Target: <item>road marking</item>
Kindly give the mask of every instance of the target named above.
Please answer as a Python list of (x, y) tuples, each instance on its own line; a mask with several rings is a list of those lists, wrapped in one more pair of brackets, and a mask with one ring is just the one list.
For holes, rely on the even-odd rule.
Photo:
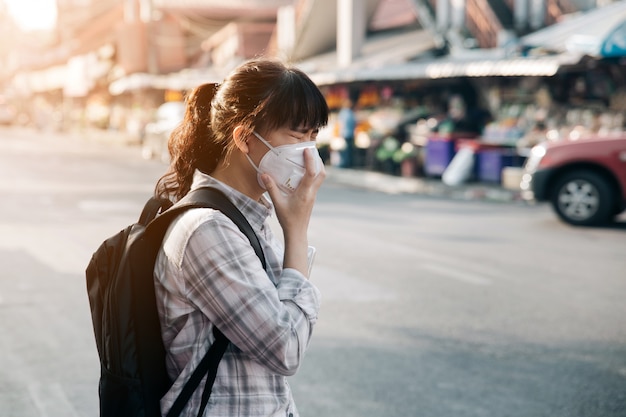
[(26, 194), (35, 193), (52, 193), (56, 194), (65, 193), (86, 193), (127, 192), (135, 192), (144, 194), (149, 197), (152, 193), (154, 189), (154, 184), (146, 183), (130, 183), (126, 184), (120, 183), (103, 183), (93, 184), (71, 183), (60, 181), (37, 179), (4, 178), (0, 180), (0, 192), (6, 192)]
[[(429, 270), (443, 276), (454, 279), (458, 281), (475, 285), (490, 285), (495, 281), (499, 282), (506, 279), (506, 275), (499, 272), (496, 268), (467, 259), (459, 258), (452, 258), (450, 255), (416, 247), (401, 243), (385, 241), (373, 239), (368, 239), (369, 250), (377, 251), (377, 244), (381, 251), (387, 251), (398, 257), (402, 257), (406, 256), (416, 260), (420, 259), (424, 261), (419, 263), (419, 267)], [(345, 241), (358, 241), (363, 238), (359, 232), (346, 229), (337, 228), (333, 233), (341, 233), (342, 236), (338, 237)], [(454, 267), (447, 266), (454, 263)]]
[[(44, 230), (40, 227), (26, 224), (4, 225), (0, 224), (0, 249), (18, 250), (24, 251), (38, 261), (58, 272), (71, 274), (82, 273), (93, 252), (100, 243), (97, 239), (90, 245), (85, 245), (85, 240), (76, 234), (69, 233), (63, 226), (55, 227), (49, 227)], [(60, 240), (64, 244), (59, 244)]]
[(70, 417), (78, 417), (78, 414), (72, 405), (58, 382), (51, 384), (31, 384), (27, 387), (31, 398), (41, 417), (55, 417), (59, 416)]
[(492, 281), (482, 276), (470, 273), (469, 272), (453, 268), (439, 264), (422, 264), (420, 267), (431, 271), (443, 276), (454, 279), (459, 281), (476, 285), (490, 285)]
[(355, 302), (365, 302), (396, 299), (397, 295), (384, 286), (365, 281), (333, 268), (314, 264), (311, 276), (312, 280), (321, 291), (323, 300), (341, 300)]
[[(486, 277), (494, 277), (501, 277), (493, 268), (486, 268), (482, 265), (478, 265), (465, 259), (459, 259), (451, 260), (449, 256), (418, 248), (412, 248), (397, 244), (393, 251), (398, 252), (403, 251), (411, 255), (415, 258), (420, 258), (425, 261), (420, 263), (420, 267), (456, 280), (476, 285), (491, 285), (493, 280)], [(450, 267), (446, 265), (454, 263), (456, 267)], [(472, 269), (475, 272), (467, 272)]]

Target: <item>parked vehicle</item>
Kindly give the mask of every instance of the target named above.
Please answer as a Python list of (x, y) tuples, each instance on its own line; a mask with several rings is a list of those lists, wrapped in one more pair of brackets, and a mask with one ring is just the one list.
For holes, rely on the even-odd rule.
[(626, 132), (618, 135), (603, 137), (592, 137), (575, 140), (566, 140), (542, 143), (532, 148), (531, 153), (525, 165), (521, 183), (522, 195), (526, 200), (549, 201), (559, 218), (572, 225), (598, 225), (609, 222), (626, 209)]
[(156, 112), (155, 120), (147, 124), (145, 128), (144, 138), (142, 144), (142, 156), (147, 159), (157, 158), (164, 162), (168, 163), (170, 157), (167, 147), (167, 143), (170, 135), (174, 128), (180, 124), (184, 117), (185, 107), (184, 102), (178, 101), (167, 102), (159, 106)]

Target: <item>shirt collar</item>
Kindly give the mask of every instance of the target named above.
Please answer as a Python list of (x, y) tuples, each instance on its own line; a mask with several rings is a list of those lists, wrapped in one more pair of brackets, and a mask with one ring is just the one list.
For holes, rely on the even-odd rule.
[(264, 194), (257, 202), (239, 191), (203, 172), (196, 170), (194, 173), (191, 188), (192, 190), (204, 187), (211, 187), (223, 192), (242, 213), (254, 228), (256, 230), (260, 229), (266, 220), (271, 214), (273, 210), (273, 206), (270, 200)]

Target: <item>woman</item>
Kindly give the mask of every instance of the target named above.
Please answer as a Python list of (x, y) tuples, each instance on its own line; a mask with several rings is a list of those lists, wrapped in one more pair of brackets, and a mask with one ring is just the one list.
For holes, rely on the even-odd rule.
[[(241, 65), (219, 86), (201, 85), (189, 94), (184, 120), (171, 136), (168, 145), (172, 159), (170, 169), (157, 183), (156, 194), (178, 200), (191, 189), (209, 186), (224, 192), (245, 216), (259, 237), (267, 262), (265, 271), (247, 239), (225, 215), (212, 209), (193, 209), (185, 212), (170, 226), (155, 266), (156, 291), (169, 373), (175, 384), (160, 402), (164, 416), (184, 384), (214, 340), (213, 327), (217, 327), (231, 342), (220, 364), (205, 416), (298, 416), (286, 377), (296, 372), (309, 342), (319, 309), (319, 292), (308, 279), (307, 230), (316, 194), (326, 175), (314, 142), (319, 128), (327, 123), (329, 109), (321, 92), (303, 72), (272, 60), (252, 60)], [(266, 221), (274, 210), (282, 229), (283, 242), (275, 238)], [(200, 403), (202, 383), (182, 414), (195, 417)]]

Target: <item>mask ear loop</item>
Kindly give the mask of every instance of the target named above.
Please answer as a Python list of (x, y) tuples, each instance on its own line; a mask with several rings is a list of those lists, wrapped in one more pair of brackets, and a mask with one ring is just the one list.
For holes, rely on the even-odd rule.
[[(262, 137), (255, 131), (253, 131), (253, 134), (264, 144), (268, 147), (270, 151), (272, 151), (278, 155), (280, 153), (275, 151), (273, 147)], [(260, 169), (253, 161), (247, 153), (245, 155), (249, 162), (252, 166), (257, 172), (259, 174), (263, 174), (263, 173)]]
[(258, 174), (262, 174), (261, 170), (257, 166), (252, 160), (248, 154), (245, 155), (251, 165), (256, 171)]
[(277, 155), (280, 155), (280, 151), (276, 150), (276, 148), (274, 147), (259, 134), (255, 131), (253, 131), (253, 134), (264, 144), (268, 147), (270, 151)]

